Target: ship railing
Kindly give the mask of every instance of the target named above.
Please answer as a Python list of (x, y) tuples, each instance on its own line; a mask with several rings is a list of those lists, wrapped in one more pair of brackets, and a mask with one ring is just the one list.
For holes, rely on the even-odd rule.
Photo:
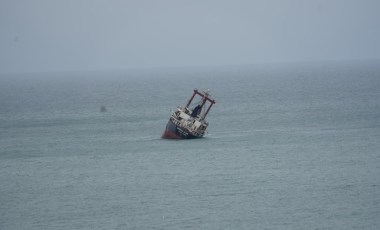
[[(186, 126), (191, 133), (196, 136), (202, 136), (204, 134), (204, 130), (199, 130), (202, 132), (200, 132), (196, 130), (192, 130), (190, 126), (186, 124)], [(180, 126), (184, 125), (182, 124), (181, 123), (175, 116), (174, 116), (172, 117), (172, 121), (175, 125)]]
[(175, 117), (173, 115), (172, 119), (173, 118), (172, 120), (175, 125), (179, 126), (180, 125), (180, 121)]

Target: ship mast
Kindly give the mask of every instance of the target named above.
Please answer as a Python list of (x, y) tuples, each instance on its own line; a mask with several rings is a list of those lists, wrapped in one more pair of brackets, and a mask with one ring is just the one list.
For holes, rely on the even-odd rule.
[(210, 94), (207, 92), (200, 92), (196, 89), (194, 89), (192, 97), (189, 100), (186, 106), (188, 108), (192, 102), (195, 96), (197, 95), (201, 97), (202, 97), (201, 106), (202, 108), (206, 103), (207, 101), (211, 103), (210, 104), (207, 109), (206, 114), (205, 112), (201, 119), (205, 119), (205, 118), (209, 112), (211, 108), (216, 102), (211, 97), (210, 99)]

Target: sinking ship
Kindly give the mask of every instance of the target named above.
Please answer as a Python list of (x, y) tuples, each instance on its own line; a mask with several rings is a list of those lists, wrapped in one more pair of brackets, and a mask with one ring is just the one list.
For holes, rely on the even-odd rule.
[[(173, 112), (166, 126), (164, 133), (162, 134), (162, 138), (169, 139), (189, 139), (200, 138), (205, 135), (208, 124), (205, 119), (211, 108), (216, 102), (211, 96), (208, 91), (199, 91), (196, 89), (194, 89), (193, 93), (186, 106), (184, 107), (177, 107), (176, 111)], [(193, 104), (193, 101), (197, 103)]]

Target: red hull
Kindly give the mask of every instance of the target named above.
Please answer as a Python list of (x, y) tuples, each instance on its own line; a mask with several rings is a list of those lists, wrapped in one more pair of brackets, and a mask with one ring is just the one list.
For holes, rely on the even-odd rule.
[(182, 139), (182, 138), (170, 130), (166, 128), (163, 134), (162, 133), (162, 138), (167, 139)]

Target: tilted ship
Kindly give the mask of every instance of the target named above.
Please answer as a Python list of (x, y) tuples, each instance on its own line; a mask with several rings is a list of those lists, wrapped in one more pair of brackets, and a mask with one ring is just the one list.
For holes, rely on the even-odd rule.
[[(201, 91), (201, 92), (196, 89), (195, 88), (193, 94), (185, 107), (177, 107), (176, 111), (170, 117), (165, 129), (164, 133), (162, 134), (162, 138), (169, 139), (187, 139), (200, 138), (205, 135), (208, 124), (205, 119), (211, 108), (216, 102), (211, 96), (208, 91)], [(196, 99), (200, 100), (196, 104), (192, 106), (192, 102), (197, 100)]]

